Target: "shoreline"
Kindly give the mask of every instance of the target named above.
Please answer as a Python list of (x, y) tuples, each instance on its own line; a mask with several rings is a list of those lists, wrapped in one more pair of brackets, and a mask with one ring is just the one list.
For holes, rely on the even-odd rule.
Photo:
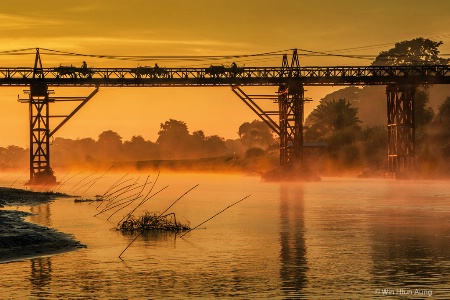
[(67, 195), (61, 194), (33, 192), (19, 189), (6, 188), (0, 187), (0, 264), (42, 257), (50, 256), (77, 250), (82, 248), (86, 248), (86, 246), (75, 240), (73, 236), (50, 228), (26, 221), (25, 218), (34, 214), (15, 210), (11, 207), (6, 208), (3, 206), (31, 206), (48, 203), (52, 201), (57, 197), (67, 197)]

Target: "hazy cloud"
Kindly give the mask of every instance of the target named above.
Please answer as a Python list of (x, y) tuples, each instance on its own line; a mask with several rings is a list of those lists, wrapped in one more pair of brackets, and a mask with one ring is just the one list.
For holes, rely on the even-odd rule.
[(4, 30), (23, 29), (32, 28), (38, 26), (50, 26), (59, 24), (59, 22), (54, 20), (46, 20), (18, 15), (8, 14), (4, 14), (0, 13), (0, 30)]

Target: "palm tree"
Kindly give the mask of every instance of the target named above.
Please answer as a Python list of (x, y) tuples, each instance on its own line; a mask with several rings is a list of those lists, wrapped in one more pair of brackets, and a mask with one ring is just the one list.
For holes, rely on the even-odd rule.
[(312, 112), (308, 118), (312, 124), (307, 131), (307, 137), (324, 138), (330, 135), (332, 132), (344, 129), (344, 128), (357, 126), (361, 122), (357, 116), (358, 108), (351, 107), (350, 103), (344, 99), (334, 100), (330, 101), (326, 101), (317, 106), (317, 108)]

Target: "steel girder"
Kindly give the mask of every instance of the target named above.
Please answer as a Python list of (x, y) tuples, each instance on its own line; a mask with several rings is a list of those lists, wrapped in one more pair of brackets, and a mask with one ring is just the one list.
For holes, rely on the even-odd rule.
[(260, 99), (272, 101), (276, 102), (277, 98), (275, 96), (269, 95), (249, 95), (244, 92), (239, 86), (233, 86), (232, 89), (233, 93), (235, 93), (251, 110), (257, 114), (260, 119), (264, 122), (278, 135), (280, 135), (280, 127), (278, 123), (271, 116), (279, 115), (279, 111), (266, 111), (261, 108), (255, 101), (256, 99)]
[[(41, 81), (49, 86), (89, 86), (160, 87), (207, 86), (229, 86), (233, 85), (246, 86), (277, 86), (287, 83), (290, 78), (295, 78), (305, 86), (312, 85), (385, 85), (394, 83), (399, 84), (450, 84), (450, 65), (425, 65), (423, 66), (346, 66), (324, 67), (296, 67), (292, 73), (285, 67), (243, 67), (236, 71), (231, 68), (224, 68), (219, 74), (211, 74), (207, 68), (160, 68), (165, 71), (156, 74), (139, 72), (134, 68), (74, 68), (70, 71), (57, 68), (41, 68), (42, 77)], [(33, 83), (34, 68), (0, 68), (0, 86), (27, 86)]]
[(399, 174), (405, 175), (414, 168), (415, 152), (415, 130), (414, 107), (414, 102), (415, 86), (411, 85), (397, 85), (393, 84), (386, 87), (387, 103), (388, 129), (388, 176), (395, 176)]

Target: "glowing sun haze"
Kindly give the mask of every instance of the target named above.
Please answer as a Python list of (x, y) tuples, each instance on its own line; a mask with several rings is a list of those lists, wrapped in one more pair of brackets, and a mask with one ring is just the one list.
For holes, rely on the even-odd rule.
[[(381, 51), (391, 48), (395, 42), (421, 37), (444, 41), (440, 49), (442, 53), (450, 53), (450, 0), (425, 1), (405, 0), (389, 1), (263, 0), (199, 0), (191, 1), (179, 0), (151, 1), (147, 0), (41, 1), (23, 1), (3, 1), (0, 16), (0, 51), (29, 48), (44, 48), (85, 54), (167, 56), (228, 55), (261, 53), (296, 48), (324, 52), (376, 55)], [(257, 118), (228, 88), (100, 88), (100, 92), (65, 125), (57, 132), (56, 136), (70, 138), (97, 137), (103, 130), (115, 130), (126, 140), (137, 134), (155, 142), (160, 124), (171, 118), (186, 122), (191, 132), (202, 129), (206, 135), (217, 134), (226, 138), (237, 138), (238, 125)], [(11, 145), (28, 146), (28, 106), (17, 102), (17, 95), (24, 97), (23, 88), (0, 87), (1, 108), (0, 112), (1, 146)], [(139, 65), (157, 65), (171, 67), (202, 67), (212, 64), (230, 64), (232, 61), (137, 61), (71, 56), (41, 55), (44, 68), (72, 64), (78, 66), (85, 60), (91, 67), (135, 67)], [(332, 56), (301, 56), (300, 65), (369, 65), (371, 59), (354, 59)], [(35, 58), (31, 55), (0, 55), (0, 67), (32, 67)], [(307, 87), (306, 95), (315, 101), (306, 105), (306, 115), (315, 107), (320, 99), (338, 87)], [(57, 88), (57, 95), (87, 96), (92, 89), (81, 88), (77, 89)], [(281, 65), (281, 56), (268, 60), (250, 60), (240, 62), (248, 66)], [(262, 89), (262, 93), (275, 93), (276, 87)]]

